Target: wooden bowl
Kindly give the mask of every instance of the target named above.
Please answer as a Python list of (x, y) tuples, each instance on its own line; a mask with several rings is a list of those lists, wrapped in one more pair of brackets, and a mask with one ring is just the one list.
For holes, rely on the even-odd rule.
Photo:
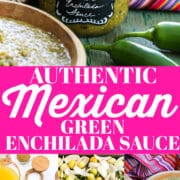
[(170, 179), (175, 180), (180, 180), (180, 171), (164, 171), (166, 172), (162, 172), (154, 175), (147, 179), (148, 180), (172, 180)]
[(71, 65), (80, 66), (85, 66), (86, 64), (86, 55), (83, 46), (80, 41), (72, 31), (66, 26), (58, 20), (52, 16), (45, 12), (33, 7), (20, 3), (13, 2), (0, 0), (0, 16), (12, 18), (14, 19), (23, 21), (40, 28), (55, 35), (56, 37), (61, 39), (61, 40), (69, 51), (70, 52), (71, 60)]

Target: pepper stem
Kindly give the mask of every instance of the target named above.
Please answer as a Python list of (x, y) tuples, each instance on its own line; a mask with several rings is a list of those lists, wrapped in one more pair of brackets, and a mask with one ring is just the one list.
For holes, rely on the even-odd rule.
[(153, 41), (153, 36), (154, 28), (152, 28), (145, 31), (137, 32), (132, 32), (123, 34), (116, 37), (114, 41), (118, 41), (118, 40), (130, 37), (141, 37), (147, 39), (151, 41)]
[(109, 53), (111, 52), (111, 45), (103, 44), (94, 44), (88, 45), (86, 44), (84, 45), (85, 49), (89, 50), (90, 49), (96, 50), (105, 51)]

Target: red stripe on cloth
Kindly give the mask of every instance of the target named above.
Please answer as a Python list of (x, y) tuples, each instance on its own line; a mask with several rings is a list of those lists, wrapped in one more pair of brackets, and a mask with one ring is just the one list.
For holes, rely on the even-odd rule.
[(161, 7), (162, 7), (169, 1), (167, 0), (157, 0), (156, 2), (152, 3), (152, 5), (148, 8), (153, 9), (161, 9)]
[(133, 167), (131, 167), (131, 166), (126, 160), (124, 163), (125, 169), (125, 173), (127, 173), (133, 169)]
[(180, 12), (180, 2), (178, 2), (173, 8), (173, 10), (177, 11), (178, 9)]
[(163, 157), (164, 161), (168, 162), (172, 167), (174, 167), (175, 170), (177, 167), (177, 156), (175, 155), (170, 154), (172, 155), (164, 155)]

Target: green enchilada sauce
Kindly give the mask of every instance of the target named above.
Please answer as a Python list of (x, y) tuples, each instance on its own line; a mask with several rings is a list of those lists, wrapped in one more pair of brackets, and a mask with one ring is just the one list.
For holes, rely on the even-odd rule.
[(0, 66), (10, 66), (14, 65), (18, 66), (41, 65), (70, 65), (71, 61), (69, 53), (60, 39), (57, 39), (53, 34), (44, 31), (25, 22), (9, 18), (1, 17), (0, 15)]
[(40, 4), (41, 8), (45, 10), (55, 16), (59, 19), (64, 23), (70, 27), (73, 31), (79, 35), (84, 36), (94, 36), (104, 34), (110, 31), (116, 27), (125, 17), (128, 11), (128, 0), (55, 0), (57, 1), (51, 0), (40, 0)]

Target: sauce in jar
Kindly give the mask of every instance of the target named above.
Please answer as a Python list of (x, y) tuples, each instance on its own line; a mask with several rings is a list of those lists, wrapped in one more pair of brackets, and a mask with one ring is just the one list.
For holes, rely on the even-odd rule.
[(40, 0), (40, 7), (45, 10), (59, 19), (65, 24), (71, 28), (75, 33), (81, 36), (94, 36), (104, 34), (110, 31), (116, 27), (125, 17), (128, 11), (128, 0), (55, 0)]

